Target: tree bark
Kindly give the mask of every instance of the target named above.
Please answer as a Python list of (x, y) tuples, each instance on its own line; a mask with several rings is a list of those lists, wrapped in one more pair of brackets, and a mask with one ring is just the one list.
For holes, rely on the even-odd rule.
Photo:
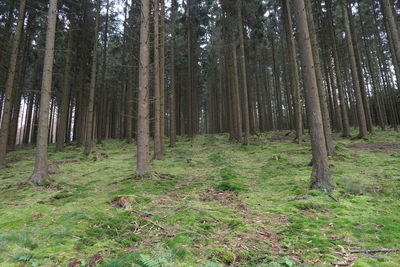
[(339, 97), (340, 109), (342, 121), (342, 128), (344, 137), (350, 137), (350, 127), (348, 115), (347, 110), (347, 103), (345, 99), (345, 91), (344, 84), (340, 64), (338, 52), (337, 41), (334, 27), (333, 22), (332, 8), (331, 4), (331, 0), (327, 0), (326, 4), (327, 4), (328, 17), (329, 21), (329, 31), (331, 40), (333, 57), (336, 77), (336, 82), (338, 90)]
[(154, 48), (153, 46), (154, 52), (154, 100), (155, 98), (154, 107), (154, 159), (159, 160), (163, 158), (162, 154), (161, 141), (161, 90), (160, 82), (161, 78), (160, 67), (160, 36), (159, 32), (160, 28), (159, 24), (160, 20), (159, 11), (159, 0), (155, 0), (154, 12), (153, 17), (154, 15)]
[(160, 22), (159, 39), (160, 61), (160, 144), (162, 158), (164, 156), (165, 150), (164, 135), (165, 137), (165, 0), (160, 0)]
[(32, 175), (27, 182), (34, 185), (40, 186), (45, 184), (48, 177), (48, 140), (49, 102), (51, 94), (52, 80), (53, 68), (54, 52), (55, 34), (57, 14), (57, 0), (50, 0), (50, 5), (48, 15), (46, 42), (45, 55), (41, 91), (40, 109), (37, 142), (37, 148), (35, 162), (35, 168)]
[(176, 106), (177, 92), (176, 85), (177, 87), (176, 80), (176, 58), (175, 60), (176, 54), (176, 23), (177, 11), (178, 5), (177, 0), (172, 0), (172, 15), (171, 13), (172, 20), (172, 29), (171, 52), (171, 83), (170, 116), (170, 146), (173, 147), (176, 145), (176, 122), (177, 110)]
[[(394, 53), (392, 54), (394, 64), (397, 64), (398, 69), (400, 69), (400, 33), (398, 27), (398, 25), (394, 16), (394, 11), (392, 6), (390, 2), (390, 0), (380, 0), (382, 12), (386, 21), (388, 29), (389, 40), (393, 46)], [(398, 84), (400, 84), (400, 81), (397, 81)]]
[(142, 0), (140, 35), (140, 48), (139, 71), (139, 83), (138, 106), (137, 136), (137, 165), (136, 174), (138, 177), (147, 175), (150, 166), (149, 157), (149, 78), (150, 66), (149, 62), (150, 58), (149, 35), (150, 29), (150, 5), (149, 0)]
[(327, 101), (323, 80), (322, 70), (318, 47), (318, 43), (316, 33), (316, 29), (313, 16), (312, 4), (310, 0), (305, 0), (306, 6), (308, 13), (308, 22), (310, 38), (311, 43), (314, 62), (314, 67), (316, 75), (319, 100), (320, 104), (322, 117), (323, 121), (323, 127), (328, 155), (332, 155), (335, 153), (334, 150), (332, 138), (331, 122), (330, 120), (328, 108)]
[(74, 19), (70, 15), (70, 24), (71, 22), (70, 28), (68, 32), (68, 42), (67, 46), (65, 66), (63, 79), (63, 92), (61, 101), (61, 105), (59, 111), (58, 126), (56, 140), (56, 152), (61, 152), (64, 148), (67, 126), (68, 108), (70, 100), (70, 77), (72, 64), (71, 64), (73, 52), (74, 40), (73, 31), (74, 29), (72, 20)]
[(296, 139), (299, 144), (303, 143), (302, 142), (303, 125), (301, 113), (300, 85), (299, 83), (298, 68), (296, 54), (295, 42), (293, 37), (292, 28), (293, 28), (290, 7), (290, 1), (282, 0), (283, 12), (283, 20), (286, 35), (287, 45), (287, 51), (289, 58), (289, 68), (290, 82), (294, 103), (294, 110), (295, 116), (294, 120), (296, 133)]
[(94, 33), (92, 55), (91, 78), (89, 92), (89, 96), (87, 112), (86, 136), (85, 142), (84, 153), (86, 156), (90, 154), (92, 147), (93, 125), (94, 103), (95, 90), (96, 86), (97, 61), (97, 50), (98, 42), (99, 28), (100, 12), (101, 0), (97, 0), (96, 17)]
[(311, 188), (318, 189), (327, 192), (333, 190), (335, 186), (330, 174), (329, 166), (326, 147), (321, 111), (319, 100), (316, 76), (314, 68), (314, 62), (308, 27), (306, 10), (305, 9), (304, 0), (295, 1), (296, 19), (298, 30), (298, 37), (302, 67), (303, 77), (306, 90), (306, 104), (309, 121), (313, 158), (313, 168), (311, 176)]
[(0, 168), (4, 166), (7, 147), (10, 122), (11, 115), (12, 111), (12, 100), (16, 70), (16, 66), (20, 44), (24, 23), (24, 16), (25, 12), (26, 0), (21, 0), (20, 2), (18, 20), (17, 27), (15, 33), (11, 55), (10, 64), (6, 84), (3, 114), (2, 117), (0, 133)]
[(359, 82), (360, 78), (357, 70), (357, 66), (352, 38), (351, 36), (351, 32), (349, 20), (349, 16), (347, 6), (346, 0), (340, 0), (341, 2), (342, 10), (344, 18), (344, 22), (346, 35), (347, 47), (349, 55), (353, 85), (356, 100), (356, 104), (357, 116), (359, 127), (359, 137), (362, 138), (368, 134), (365, 113), (362, 98), (360, 84)]
[(242, 2), (241, 0), (237, 0), (237, 7), (238, 19), (237, 17), (238, 25), (240, 52), (239, 59), (240, 57), (240, 66), (241, 74), (242, 90), (243, 113), (244, 131), (244, 135), (243, 144), (249, 145), (250, 132), (249, 109), (248, 89), (247, 80), (247, 75), (246, 62), (244, 44), (242, 16), (242, 9), (241, 11)]

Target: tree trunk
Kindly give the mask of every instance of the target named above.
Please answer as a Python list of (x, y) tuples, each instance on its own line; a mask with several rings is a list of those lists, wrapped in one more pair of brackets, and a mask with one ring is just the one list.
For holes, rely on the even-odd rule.
[(145, 175), (148, 173), (150, 165), (149, 158), (149, 78), (150, 66), (149, 62), (150, 58), (149, 35), (150, 29), (150, 5), (149, 0), (142, 0), (141, 18), (140, 35), (140, 47), (139, 70), (139, 83), (138, 106), (137, 138), (137, 164), (136, 175), (140, 177)]
[(344, 22), (346, 35), (347, 46), (351, 68), (352, 79), (356, 101), (357, 116), (359, 127), (359, 137), (361, 138), (367, 135), (368, 133), (367, 129), (365, 113), (362, 98), (360, 84), (359, 82), (360, 78), (357, 70), (357, 66), (352, 38), (351, 36), (351, 32), (349, 20), (349, 16), (347, 7), (347, 3), (342, 1), (348, 1), (346, 0), (340, 0), (342, 8), (344, 18)]
[(21, 37), (24, 24), (24, 16), (25, 12), (26, 0), (21, 0), (20, 3), (18, 19), (17, 27), (15, 33), (11, 55), (10, 64), (6, 84), (3, 114), (2, 117), (0, 133), (0, 168), (4, 166), (7, 147), (8, 141), (9, 128), (12, 109), (12, 97), (13, 93), (15, 76), (16, 72), (16, 66), (20, 44)]
[(290, 1), (282, 0), (284, 25), (287, 43), (287, 53), (289, 57), (289, 66), (290, 84), (292, 92), (294, 103), (295, 122), (296, 138), (297, 142), (301, 145), (302, 141), (303, 125), (301, 113), (300, 85), (299, 83), (298, 68), (296, 54), (295, 42), (293, 37), (292, 28), (293, 28), (290, 7)]
[(172, 15), (171, 13), (172, 21), (172, 29), (171, 52), (171, 75), (170, 73), (171, 79), (171, 84), (170, 117), (170, 146), (173, 147), (176, 145), (176, 118), (177, 114), (176, 103), (177, 96), (176, 81), (176, 58), (175, 60), (176, 54), (176, 21), (178, 5), (177, 0), (172, 0)]
[(98, 42), (99, 28), (100, 12), (101, 0), (97, 0), (96, 18), (95, 25), (93, 43), (92, 55), (91, 78), (89, 92), (89, 96), (87, 112), (86, 136), (85, 142), (84, 154), (88, 156), (91, 152), (92, 147), (93, 125), (94, 103), (95, 90), (96, 86), (97, 59), (97, 48)]
[(159, 23), (160, 19), (159, 12), (159, 0), (155, 0), (154, 13), (154, 49), (154, 97), (155, 101), (154, 106), (155, 106), (154, 113), (154, 159), (159, 160), (163, 158), (162, 154), (161, 141), (161, 95), (160, 90), (161, 92), (160, 85), (161, 76), (160, 69), (160, 36), (159, 32), (160, 28)]
[(356, 62), (357, 69), (359, 80), (361, 95), (365, 114), (367, 130), (371, 133), (373, 132), (373, 127), (372, 120), (367, 93), (367, 89), (365, 85), (364, 76), (361, 58), (360, 56), (358, 43), (356, 34), (355, 25), (354, 25), (352, 13), (351, 8), (348, 8), (349, 17), (349, 21), (350, 25), (352, 41), (354, 49), (354, 53)]
[(294, 2), (296, 11), (296, 18), (298, 30), (298, 37), (302, 67), (303, 77), (306, 90), (306, 104), (309, 121), (313, 158), (313, 168), (311, 176), (311, 188), (319, 189), (326, 192), (333, 190), (335, 186), (330, 174), (329, 166), (326, 147), (321, 111), (319, 100), (316, 76), (314, 68), (314, 62), (311, 45), (307, 20), (307, 15), (305, 9), (304, 0), (299, 0)]
[(39, 186), (44, 185), (48, 176), (48, 132), (49, 110), (49, 102), (51, 94), (52, 80), (53, 68), (54, 52), (55, 34), (57, 14), (57, 0), (50, 0), (50, 5), (48, 13), (48, 18), (46, 42), (45, 55), (41, 91), (40, 109), (37, 142), (37, 149), (35, 161), (35, 168), (32, 175), (27, 182), (31, 184)]
[(165, 133), (165, 0), (160, 0), (160, 28), (159, 33), (160, 67), (160, 140), (161, 154), (163, 158), (165, 151), (164, 137)]
[(244, 44), (242, 16), (241, 6), (243, 1), (237, 0), (237, 7), (238, 19), (237, 17), (238, 25), (240, 52), (239, 59), (240, 57), (240, 62), (241, 78), (242, 86), (241, 93), (242, 91), (243, 113), (244, 131), (244, 135), (243, 144), (247, 145), (249, 144), (250, 132), (249, 109), (248, 101), (249, 103), (248, 94), (247, 75), (246, 62)]
[[(394, 54), (392, 56), (394, 60), (393, 61), (397, 66), (399, 70), (400, 68), (400, 33), (398, 29), (398, 25), (394, 16), (394, 11), (392, 6), (390, 2), (390, 0), (380, 0), (382, 12), (386, 21), (388, 29), (389, 40), (393, 46), (394, 50)], [(397, 81), (399, 85), (400, 81)]]
[(68, 42), (67, 46), (65, 66), (63, 79), (63, 91), (60, 108), (58, 112), (59, 113), (57, 134), (56, 139), (56, 152), (60, 152), (63, 151), (64, 147), (67, 126), (68, 108), (70, 100), (70, 78), (71, 70), (72, 52), (74, 44), (74, 40), (73, 31), (71, 31), (75, 28), (71, 25), (74, 25), (71, 20), (73, 16), (70, 16), (71, 26), (68, 32)]
[(344, 84), (341, 71), (340, 63), (339, 59), (337, 43), (335, 31), (333, 23), (331, 0), (327, 0), (327, 8), (329, 20), (329, 29), (331, 41), (334, 64), (336, 77), (336, 82), (338, 89), (339, 99), (340, 105), (340, 109), (342, 121), (343, 137), (350, 137), (350, 127), (348, 115), (347, 110), (347, 103), (345, 99), (345, 91)]
[(316, 75), (318, 92), (319, 99), (321, 110), (322, 117), (323, 121), (323, 127), (328, 155), (332, 155), (335, 153), (334, 150), (332, 138), (332, 134), (331, 125), (328, 108), (325, 90), (323, 82), (323, 78), (322, 71), (321, 62), (319, 54), (317, 37), (316, 36), (316, 30), (313, 15), (312, 4), (310, 0), (305, 0), (307, 10), (308, 24), (311, 44), (312, 46), (312, 51), (314, 62), (314, 67)]

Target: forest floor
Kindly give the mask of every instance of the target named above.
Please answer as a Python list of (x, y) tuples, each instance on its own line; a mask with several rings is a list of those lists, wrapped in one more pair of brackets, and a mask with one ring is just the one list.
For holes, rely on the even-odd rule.
[(247, 146), (228, 142), (228, 135), (200, 135), (192, 141), (184, 137), (179, 138), (177, 147), (166, 149), (165, 160), (152, 162), (152, 178), (134, 179), (135, 161), (135, 147), (120, 141), (107, 141), (95, 147), (91, 157), (83, 158), (80, 147), (68, 146), (63, 153), (49, 153), (53, 183), (47, 187), (33, 187), (20, 185), (32, 174), (34, 149), (28, 148), (9, 153), (7, 169), (0, 170), (0, 266), (205, 266), (209, 267), (226, 266), (400, 266), (400, 132), (388, 131), (377, 131), (365, 140), (352, 140), (335, 137), (336, 155), (330, 158), (332, 174), (338, 188), (331, 196), (308, 188), (311, 169), (308, 165), (311, 158), (309, 140), (302, 146), (293, 143), (293, 135), (285, 132), (276, 132), (252, 137), (251, 145)]

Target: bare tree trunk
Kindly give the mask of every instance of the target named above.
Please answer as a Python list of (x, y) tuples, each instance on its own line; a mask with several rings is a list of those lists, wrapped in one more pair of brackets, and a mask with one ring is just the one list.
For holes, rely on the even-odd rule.
[[(60, 109), (59, 109), (58, 113), (59, 113), (57, 134), (56, 139), (56, 152), (60, 152), (63, 151), (67, 127), (68, 108), (70, 100), (70, 80), (72, 53), (73, 48), (74, 44), (73, 28), (72, 25), (68, 33), (68, 40), (66, 56), (65, 68), (64, 72), (63, 91)], [(71, 20), (73, 16), (70, 16), (70, 22)]]
[(316, 75), (318, 91), (320, 105), (323, 122), (323, 126), (325, 138), (328, 155), (332, 155), (335, 153), (334, 150), (332, 138), (331, 124), (329, 114), (325, 91), (323, 83), (323, 79), (321, 63), (318, 47), (318, 43), (316, 35), (316, 30), (313, 15), (312, 4), (310, 0), (305, 0), (307, 11), (308, 19), (308, 23), (310, 38), (311, 43), (314, 62), (314, 67)]
[(194, 84), (194, 80), (193, 75), (194, 77), (193, 69), (194, 71), (193, 64), (194, 66), (193, 59), (194, 54), (193, 51), (193, 13), (192, 15), (193, 9), (193, 0), (187, 0), (187, 25), (188, 29), (187, 38), (188, 54), (187, 87), (187, 133), (191, 139), (194, 137), (194, 116), (193, 118), (194, 110)]
[(154, 159), (158, 160), (162, 160), (161, 135), (161, 89), (160, 82), (161, 78), (160, 67), (160, 36), (159, 32), (160, 28), (159, 23), (160, 19), (159, 12), (159, 0), (155, 0), (154, 11), (154, 49), (154, 96), (155, 100), (154, 107), (155, 105), (154, 114)]
[(4, 166), (7, 147), (10, 122), (11, 115), (12, 109), (12, 97), (13, 93), (15, 76), (16, 72), (16, 66), (22, 33), (23, 28), (24, 24), (24, 16), (25, 12), (26, 0), (21, 0), (19, 10), (18, 21), (13, 43), (10, 62), (10, 67), (8, 73), (6, 84), (4, 104), (4, 108), (2, 117), (0, 133), (0, 168)]
[(347, 110), (347, 103), (345, 99), (345, 90), (341, 71), (339, 58), (338, 54), (338, 50), (336, 36), (333, 23), (331, 0), (327, 0), (327, 6), (329, 21), (329, 28), (331, 40), (333, 57), (336, 77), (336, 82), (338, 89), (340, 109), (342, 120), (343, 137), (350, 137), (350, 128), (348, 115)]
[(340, 0), (342, 8), (344, 18), (344, 22), (346, 35), (347, 46), (351, 68), (352, 79), (356, 101), (357, 116), (358, 120), (359, 128), (359, 138), (366, 136), (368, 133), (367, 129), (365, 113), (362, 98), (360, 85), (359, 80), (361, 78), (358, 74), (353, 43), (351, 35), (351, 31), (350, 27), (348, 10), (347, 7), (347, 3), (342, 1), (348, 1), (346, 0)]
[(165, 135), (165, 0), (160, 0), (160, 22), (159, 39), (160, 61), (160, 140), (161, 154), (163, 158), (165, 151), (164, 137)]
[(97, 0), (97, 4), (96, 17), (94, 33), (93, 45), (92, 54), (91, 78), (89, 93), (89, 98), (87, 112), (86, 136), (85, 142), (84, 153), (86, 155), (90, 155), (92, 147), (93, 125), (94, 102), (94, 98), (96, 85), (97, 59), (97, 48), (98, 42), (99, 28), (100, 12), (101, 0)]
[(150, 58), (149, 35), (150, 29), (150, 5), (149, 0), (142, 0), (140, 35), (140, 48), (139, 71), (139, 83), (138, 106), (137, 143), (137, 163), (136, 176), (143, 176), (147, 174), (150, 166), (149, 157), (149, 78), (150, 66), (149, 62)]
[(39, 186), (44, 185), (48, 176), (48, 136), (49, 104), (51, 93), (52, 81), (53, 67), (54, 53), (55, 33), (57, 14), (57, 0), (50, 0), (50, 5), (48, 15), (48, 20), (46, 42), (45, 55), (41, 91), (40, 109), (37, 142), (37, 149), (35, 161), (35, 168), (32, 175), (27, 182), (31, 184)]
[[(386, 21), (388, 29), (389, 40), (393, 46), (394, 50), (393, 53), (394, 52), (392, 56), (394, 60), (393, 61), (397, 66), (399, 70), (400, 68), (400, 33), (398, 27), (398, 25), (394, 16), (394, 13), (393, 8), (390, 2), (390, 0), (380, 0), (382, 12)], [(400, 84), (400, 81), (397, 81), (398, 84)]]
[(176, 104), (177, 95), (176, 84), (176, 61), (175, 56), (176, 52), (176, 21), (177, 11), (178, 5), (177, 0), (172, 0), (172, 15), (171, 13), (172, 21), (172, 29), (171, 52), (171, 89), (170, 112), (170, 146), (172, 147), (176, 145), (176, 117), (177, 113)]
[[(3, 85), (6, 78), (5, 75), (7, 72), (7, 56), (6, 56), (9, 52), (9, 44), (11, 32), (14, 20), (14, 8), (15, 2), (14, 0), (12, 1), (8, 1), (9, 5), (9, 8), (6, 21), (3, 30), (3, 35), (1, 39), (0, 52), (0, 86), (2, 87)], [(0, 115), (2, 112), (3, 102), (1, 100), (0, 105)], [(3, 97), (4, 92), (2, 88), (0, 90), (0, 97)]]
[(311, 176), (311, 188), (319, 189), (326, 192), (333, 190), (335, 186), (330, 174), (325, 138), (323, 130), (323, 124), (317, 86), (317, 80), (314, 68), (314, 62), (311, 45), (307, 20), (307, 15), (305, 9), (304, 0), (295, 0), (295, 11), (298, 30), (298, 37), (303, 75), (306, 91), (306, 105), (308, 113), (311, 136), (311, 140), (313, 157), (313, 168)]
[(352, 16), (353, 18), (352, 12), (350, 8), (348, 8), (349, 18), (350, 27), (351, 31), (351, 35), (353, 44), (354, 52), (356, 63), (359, 80), (360, 88), (361, 95), (364, 109), (366, 121), (366, 124), (368, 132), (372, 133), (373, 131), (373, 126), (371, 114), (369, 106), (368, 96), (367, 93), (367, 89), (365, 85), (364, 76), (361, 58), (360, 56), (358, 44), (355, 27)]
[(292, 30), (293, 27), (292, 22), (290, 7), (290, 1), (282, 0), (284, 24), (286, 36), (290, 70), (290, 83), (292, 91), (294, 103), (295, 122), (296, 138), (297, 142), (301, 145), (302, 141), (303, 125), (301, 113), (300, 85), (299, 82), (298, 69), (295, 46)]
[(243, 112), (244, 132), (244, 136), (243, 142), (246, 146), (249, 144), (250, 132), (249, 109), (248, 89), (247, 80), (247, 75), (246, 62), (244, 44), (242, 16), (241, 6), (243, 1), (237, 0), (238, 26), (239, 37), (240, 53), (239, 60), (240, 58), (240, 64), (242, 87), (242, 92)]

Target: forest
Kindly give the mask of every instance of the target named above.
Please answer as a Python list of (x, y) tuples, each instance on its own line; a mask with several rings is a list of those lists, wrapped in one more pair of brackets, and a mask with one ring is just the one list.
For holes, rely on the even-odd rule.
[(55, 266), (81, 267), (86, 266), (113, 267), (136, 266), (148, 267), (299, 266), (400, 266), (400, 0), (48, 0), (2, 0), (0, 4), (0, 266), (44, 267)]

